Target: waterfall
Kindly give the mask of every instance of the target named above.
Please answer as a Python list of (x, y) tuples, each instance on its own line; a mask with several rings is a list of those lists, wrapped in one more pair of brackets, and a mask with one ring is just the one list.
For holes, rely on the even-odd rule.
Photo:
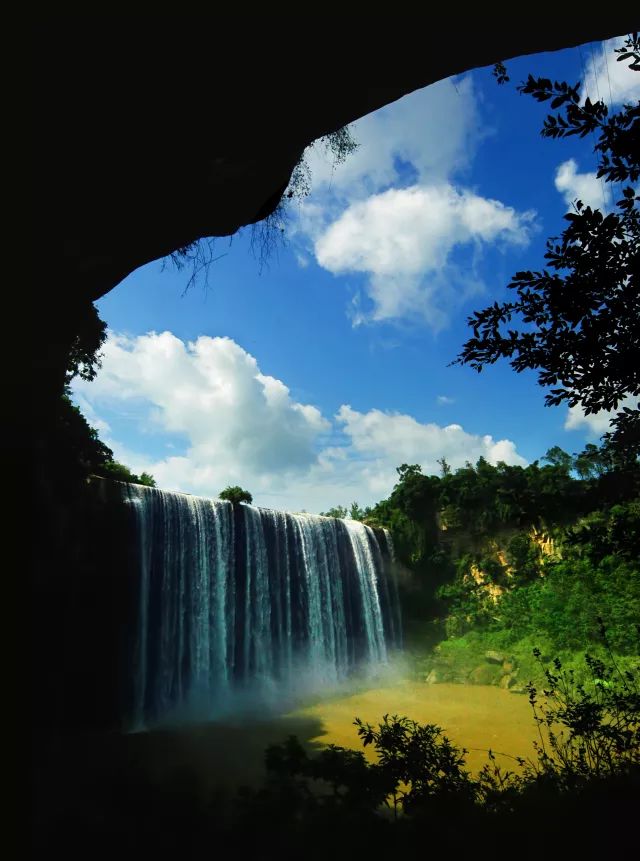
[(303, 514), (294, 514), (196, 497), (131, 484), (122, 486), (134, 530), (134, 567), (136, 579), (135, 622), (130, 651), (131, 723), (138, 728), (188, 708), (201, 716), (211, 714), (237, 690), (269, 685), (281, 692), (290, 691), (302, 678), (310, 686), (337, 683), (359, 668), (386, 663), (390, 650), (400, 645), (401, 629), (397, 587), (393, 573), (393, 552), (389, 534), (356, 522)]

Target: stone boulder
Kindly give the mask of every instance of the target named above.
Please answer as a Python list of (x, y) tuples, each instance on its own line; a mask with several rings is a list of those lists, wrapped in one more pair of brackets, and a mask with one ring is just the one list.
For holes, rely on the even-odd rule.
[(468, 683), (478, 685), (493, 685), (497, 683), (500, 677), (501, 672), (499, 667), (495, 665), (489, 665), (483, 664), (473, 669), (467, 679)]
[(517, 686), (518, 682), (517, 676), (512, 673), (507, 673), (501, 677), (499, 683), (499, 687), (504, 689), (509, 690)]

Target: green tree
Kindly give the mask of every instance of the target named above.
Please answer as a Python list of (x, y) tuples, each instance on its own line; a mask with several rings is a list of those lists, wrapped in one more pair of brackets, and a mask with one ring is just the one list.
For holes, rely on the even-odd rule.
[(578, 453), (574, 459), (574, 467), (580, 478), (585, 480), (604, 473), (606, 470), (604, 466), (599, 448), (595, 444), (589, 443), (582, 452)]
[(144, 471), (139, 477), (124, 465), (114, 461), (112, 450), (101, 441), (95, 428), (91, 427), (79, 409), (71, 400), (71, 383), (76, 377), (86, 381), (93, 381), (101, 365), (101, 349), (106, 339), (106, 323), (100, 318), (94, 303), (88, 303), (79, 319), (77, 334), (71, 346), (67, 362), (64, 393), (59, 404), (57, 422), (53, 433), (58, 471), (69, 477), (85, 477), (92, 474), (120, 481), (135, 483), (152, 487), (156, 486), (154, 477)]
[(355, 520), (362, 521), (366, 518), (368, 514), (370, 509), (366, 508), (361, 508), (358, 503), (354, 501), (351, 505), (349, 511), (349, 515), (351, 519)]
[(106, 339), (106, 323), (100, 318), (94, 303), (88, 303), (79, 317), (76, 336), (72, 343), (68, 357), (65, 378), (65, 393), (69, 395), (68, 386), (76, 376), (83, 380), (90, 381), (94, 379), (101, 364), (101, 357), (100, 350)]
[(330, 517), (340, 519), (345, 519), (348, 515), (348, 511), (346, 507), (342, 506), (335, 506), (324, 512), (320, 512), (320, 516)]
[(553, 446), (552, 448), (548, 449), (543, 459), (553, 466), (569, 474), (573, 466), (573, 458), (559, 446)]
[(146, 472), (141, 473), (139, 476), (131, 471), (127, 466), (110, 459), (96, 470), (97, 475), (119, 481), (143, 485), (150, 487), (156, 487), (156, 482), (152, 475)]
[[(504, 357), (518, 373), (527, 369), (537, 370), (540, 386), (552, 387), (545, 398), (546, 405), (580, 406), (587, 414), (618, 409), (606, 438), (619, 450), (634, 458), (640, 451), (640, 408), (620, 405), (627, 396), (640, 396), (640, 210), (636, 185), (640, 176), (640, 104), (625, 104), (620, 112), (611, 115), (603, 101), (580, 103), (579, 86), (530, 76), (518, 89), (540, 102), (551, 100), (551, 110), (563, 109), (545, 120), (541, 135), (550, 139), (598, 133), (594, 149), (599, 160), (597, 175), (606, 182), (626, 183), (614, 211), (607, 214), (576, 201), (575, 210), (564, 217), (568, 223), (561, 237), (548, 239), (545, 257), (548, 266), (540, 271), (518, 271), (508, 286), (516, 295), (515, 300), (495, 304), (474, 313), (467, 321), (474, 332), (453, 364), (467, 364), (478, 371)], [(617, 60), (632, 59), (631, 74), (640, 71), (638, 34), (633, 34)]]
[(233, 504), (246, 503), (251, 504), (253, 500), (252, 494), (239, 486), (229, 486), (219, 493), (219, 498), (230, 502)]
[(60, 400), (57, 417), (49, 442), (55, 458), (55, 472), (57, 481), (82, 479), (92, 473), (99, 473), (104, 466), (112, 460), (114, 452), (99, 439), (98, 433), (86, 420), (79, 408), (73, 403), (68, 395), (64, 394)]
[(398, 467), (396, 469), (400, 482), (422, 474), (422, 467), (418, 464), (409, 465), (405, 463)]
[(52, 472), (58, 485), (69, 481), (73, 483), (101, 470), (104, 465), (113, 459), (113, 453), (99, 438), (98, 433), (87, 421), (77, 406), (72, 402), (70, 384), (76, 377), (88, 381), (93, 380), (100, 366), (100, 350), (106, 338), (106, 324), (100, 318), (94, 305), (87, 302), (78, 318), (77, 334), (71, 346), (67, 361), (63, 394), (58, 403), (54, 423), (47, 437), (47, 446), (53, 461)]
[(436, 460), (439, 465), (441, 472), (441, 476), (445, 477), (451, 473), (451, 467), (446, 460), (444, 456)]

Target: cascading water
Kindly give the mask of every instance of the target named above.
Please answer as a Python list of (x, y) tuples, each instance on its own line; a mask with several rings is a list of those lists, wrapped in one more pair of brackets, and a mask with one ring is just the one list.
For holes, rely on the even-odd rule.
[(123, 493), (135, 520), (136, 555), (139, 583), (132, 653), (132, 722), (139, 727), (185, 709), (195, 710), (199, 715), (215, 713), (218, 705), (239, 689), (269, 684), (286, 693), (303, 677), (310, 685), (337, 682), (359, 667), (387, 662), (388, 650), (400, 645), (401, 630), (397, 590), (393, 570), (390, 536), (359, 523), (303, 514), (293, 514), (168, 492), (136, 485), (123, 485)]

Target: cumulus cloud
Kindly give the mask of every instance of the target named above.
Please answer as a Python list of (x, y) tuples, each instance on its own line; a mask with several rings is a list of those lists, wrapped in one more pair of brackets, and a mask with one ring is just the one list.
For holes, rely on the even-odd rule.
[[(458, 424), (421, 423), (409, 415), (386, 413), (376, 409), (362, 413), (344, 404), (330, 421), (315, 406), (295, 401), (285, 383), (262, 372), (255, 358), (229, 338), (202, 337), (186, 344), (168, 331), (131, 338), (111, 332), (105, 345), (102, 368), (92, 383), (75, 380), (74, 395), (97, 423), (107, 414), (113, 427), (123, 411), (138, 427), (124, 442), (112, 436), (107, 440), (118, 458), (137, 472), (151, 471), (162, 488), (213, 496), (230, 483), (248, 487), (259, 505), (317, 512), (353, 499), (368, 505), (388, 495), (397, 478), (395, 467), (404, 462), (421, 463), (425, 472), (437, 472), (437, 458), (444, 456), (455, 467), (482, 455), (492, 462), (525, 463), (512, 441), (468, 433)], [(166, 448), (176, 435), (184, 440), (183, 451), (156, 458), (140, 453), (149, 447), (149, 434), (154, 434)]]
[(351, 314), (354, 324), (393, 320), (419, 322), (439, 331), (448, 324), (453, 309), (485, 288), (477, 273), (480, 256), (488, 243), (526, 244), (533, 215), (518, 212), (500, 202), (483, 197), (458, 185), (473, 157), (477, 145), (489, 132), (480, 123), (478, 102), (470, 75), (454, 83), (451, 79), (438, 82), (357, 121), (352, 129), (359, 148), (341, 165), (334, 167), (323, 153), (319, 143), (306, 154), (313, 178), (313, 193), (300, 205), (291, 235), (319, 265), (337, 275), (356, 273), (364, 276), (364, 288), (352, 299)]
[(444, 80), (410, 94), (355, 122), (351, 128), (359, 148), (340, 165), (334, 166), (319, 143), (309, 150), (307, 157), (313, 179), (314, 197), (325, 206), (329, 202), (327, 197), (350, 200), (362, 199), (383, 189), (403, 183), (407, 172), (417, 181), (424, 183), (443, 180), (468, 165), (475, 146), (482, 138), (475, 95), (471, 77), (465, 77), (454, 86), (451, 80)]
[(623, 47), (626, 37), (620, 36), (607, 41), (600, 45), (590, 45), (582, 46), (581, 52), (586, 71), (586, 75), (583, 88), (582, 97), (589, 97), (591, 101), (602, 100), (609, 106), (613, 105), (617, 106), (640, 99), (640, 74), (629, 69), (629, 60), (617, 63), (617, 55), (613, 54), (614, 49)]
[(458, 301), (480, 289), (480, 284), (466, 270), (464, 274), (451, 261), (452, 252), (461, 246), (473, 244), (477, 249), (490, 241), (522, 246), (528, 242), (532, 217), (531, 213), (520, 213), (496, 200), (491, 200), (446, 183), (428, 187), (416, 185), (402, 189), (391, 189), (353, 204), (316, 239), (315, 252), (319, 264), (334, 274), (361, 273), (366, 276), (366, 292), (371, 302), (371, 308), (360, 313), (356, 323), (369, 319), (376, 321), (419, 316), (437, 330), (445, 326), (448, 308), (457, 296)]
[(562, 194), (569, 209), (573, 209), (575, 201), (580, 200), (586, 205), (596, 209), (605, 210), (611, 207), (611, 194), (610, 189), (602, 179), (598, 179), (595, 172), (579, 173), (577, 162), (573, 159), (569, 159), (558, 166), (554, 180), (556, 189)]
[[(80, 395), (92, 403), (138, 402), (145, 429), (183, 435), (189, 442), (188, 458), (207, 474), (219, 473), (230, 481), (242, 478), (236, 466), (252, 473), (286, 472), (307, 467), (315, 460), (314, 446), (317, 435), (328, 429), (329, 424), (315, 407), (293, 401), (287, 388), (281, 381), (260, 372), (256, 360), (229, 338), (201, 337), (187, 345), (170, 332), (153, 333), (135, 338), (111, 334), (104, 347), (102, 371), (91, 385), (78, 384)], [(182, 469), (187, 467), (183, 460), (171, 459)], [(194, 473), (189, 481), (196, 482)]]
[(401, 452), (401, 462), (420, 463), (425, 472), (437, 472), (437, 459), (444, 456), (453, 468), (464, 465), (466, 461), (475, 462), (481, 455), (494, 464), (500, 461), (512, 464), (526, 464), (526, 460), (519, 455), (513, 442), (509, 440), (494, 440), (491, 435), (475, 435), (467, 433), (458, 423), (443, 426), (433, 423), (422, 423), (407, 414), (388, 413), (373, 409), (365, 413), (355, 411), (348, 405), (343, 405), (335, 416), (350, 439), (353, 449), (362, 455), (374, 458), (378, 461), (396, 465)]

